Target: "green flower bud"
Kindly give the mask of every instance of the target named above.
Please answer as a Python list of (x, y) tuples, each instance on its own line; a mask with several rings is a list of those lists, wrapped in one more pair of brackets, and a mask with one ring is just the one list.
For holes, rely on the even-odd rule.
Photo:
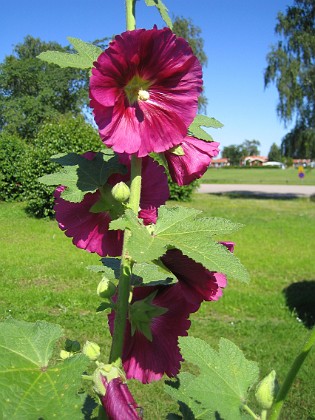
[(100, 297), (105, 299), (109, 299), (114, 295), (116, 291), (116, 287), (109, 279), (104, 276), (101, 281), (98, 285), (97, 289), (97, 293)]
[(81, 351), (80, 350), (80, 344), (79, 342), (74, 340), (66, 339), (65, 346), (65, 350), (69, 352), (73, 352), (73, 353)]
[(61, 350), (60, 353), (60, 358), (64, 360), (69, 358), (74, 354), (71, 352), (69, 352), (65, 350)]
[(82, 353), (86, 355), (91, 361), (93, 361), (97, 360), (100, 355), (100, 348), (97, 343), (87, 341), (84, 345), (82, 351)]
[(270, 409), (273, 403), (275, 397), (278, 391), (278, 385), (276, 377), (276, 372), (273, 370), (257, 385), (255, 395), (257, 401), (261, 407), (265, 410)]
[(95, 391), (98, 395), (100, 395), (104, 396), (106, 392), (106, 389), (104, 384), (101, 377), (105, 377), (107, 382), (109, 382), (113, 379), (120, 377), (124, 382), (126, 379), (123, 372), (118, 368), (114, 365), (110, 364), (105, 364), (97, 362), (96, 362), (98, 367), (97, 368), (94, 372), (92, 376), (93, 383), (93, 387)]
[(116, 200), (122, 203), (128, 200), (130, 195), (130, 190), (128, 186), (128, 185), (123, 182), (119, 182), (112, 188), (111, 193), (115, 200)]

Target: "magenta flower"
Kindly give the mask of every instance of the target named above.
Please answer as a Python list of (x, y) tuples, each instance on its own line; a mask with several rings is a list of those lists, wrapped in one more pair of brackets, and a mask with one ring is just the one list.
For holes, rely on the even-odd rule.
[(169, 170), (172, 180), (181, 186), (186, 185), (199, 178), (205, 173), (211, 162), (212, 158), (218, 155), (219, 151), (218, 147), (220, 143), (214, 142), (206, 142), (193, 137), (187, 136), (180, 145), (184, 154), (183, 155), (174, 153), (171, 149), (163, 153), (167, 161)]
[[(209, 301), (218, 300), (222, 295), (222, 289), (226, 287), (227, 282), (226, 277), (224, 274), (216, 272), (212, 272), (203, 267), (201, 264), (196, 262), (185, 255), (178, 249), (169, 249), (161, 259), (164, 265), (175, 275), (178, 280), (178, 283), (186, 300), (192, 304), (199, 305), (203, 301)], [(221, 244), (226, 246), (231, 253), (234, 249), (234, 244), (231, 242), (224, 242)]]
[(115, 38), (94, 64), (90, 81), (90, 104), (94, 111), (94, 116), (103, 142), (119, 153), (135, 154), (139, 157), (143, 157), (152, 152), (162, 152), (180, 144), (186, 136), (188, 127), (195, 117), (198, 105), (198, 99), (202, 86), (202, 71), (200, 63), (193, 53), (188, 43), (183, 38), (178, 38), (167, 28), (159, 30), (155, 27), (151, 30), (140, 29), (125, 32)]
[[(119, 211), (123, 212), (124, 208), (118, 202), (114, 202), (110, 192), (112, 187), (117, 183), (123, 180), (125, 182), (130, 179), (130, 172), (126, 175), (115, 174), (111, 176), (105, 186), (93, 193), (86, 194), (82, 202), (78, 203), (69, 202), (61, 198), (61, 193), (65, 187), (62, 186), (57, 188), (55, 192), (55, 204), (54, 208), (58, 224), (68, 237), (72, 237), (74, 245), (90, 252), (94, 252), (103, 257), (108, 256), (120, 256), (122, 250), (123, 232), (118, 230), (109, 230), (109, 223), (115, 218), (120, 216)], [(143, 175), (139, 216), (142, 218), (145, 224), (155, 223), (157, 216), (157, 208), (164, 203), (169, 198), (169, 193), (166, 174), (164, 173), (164, 169), (155, 162), (149, 157), (143, 159), (143, 167), (142, 171)], [(129, 157), (125, 155), (120, 155), (120, 161), (130, 169), (130, 161)], [(104, 207), (104, 210), (97, 210), (97, 212), (90, 211), (98, 202)], [(91, 160), (95, 154), (90, 153), (83, 156)]]
[[(122, 360), (127, 379), (135, 378), (143, 383), (149, 383), (153, 381), (158, 380), (165, 374), (171, 377), (179, 373), (180, 363), (183, 359), (179, 351), (178, 342), (178, 336), (186, 336), (191, 323), (188, 318), (190, 314), (198, 310), (199, 305), (190, 303), (186, 300), (178, 283), (170, 286), (144, 287), (134, 287), (133, 294), (132, 304), (146, 298), (154, 292), (157, 292), (152, 301), (152, 304), (165, 309), (162, 314), (152, 318), (149, 326), (151, 330), (152, 339), (147, 338), (141, 331), (137, 330), (132, 334), (131, 322), (127, 320)], [(113, 327), (115, 314), (113, 311), (109, 316), (109, 323), (111, 334), (113, 331)]]
[(139, 408), (130, 391), (126, 383), (122, 382), (121, 378), (118, 377), (113, 379), (108, 382), (105, 376), (101, 375), (101, 379), (106, 391), (104, 395), (99, 395), (102, 405), (104, 409), (109, 420), (135, 420), (143, 418), (138, 413)]

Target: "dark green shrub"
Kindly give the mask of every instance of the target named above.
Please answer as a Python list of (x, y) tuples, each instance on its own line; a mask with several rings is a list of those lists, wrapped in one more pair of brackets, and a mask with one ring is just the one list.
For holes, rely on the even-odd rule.
[(39, 177), (46, 174), (55, 172), (60, 166), (50, 161), (50, 157), (55, 154), (72, 152), (83, 153), (89, 151), (97, 151), (101, 149), (103, 145), (96, 130), (81, 117), (64, 116), (56, 122), (44, 123), (36, 138), (30, 147), (24, 162), (23, 185), (27, 202), (26, 212), (36, 217), (53, 217), (53, 195), (54, 187), (45, 186), (37, 181)]
[(200, 182), (199, 180), (193, 181), (190, 185), (180, 186), (173, 182), (172, 182), (169, 177), (169, 180), (170, 200), (180, 201), (184, 202), (191, 201), (192, 197), (192, 194), (197, 187), (199, 186)]
[(21, 177), (22, 175), (22, 169), (23, 161), (27, 152), (28, 147), (24, 141), (17, 136), (4, 132), (0, 133), (0, 200), (7, 201), (20, 201), (24, 199), (24, 194)]

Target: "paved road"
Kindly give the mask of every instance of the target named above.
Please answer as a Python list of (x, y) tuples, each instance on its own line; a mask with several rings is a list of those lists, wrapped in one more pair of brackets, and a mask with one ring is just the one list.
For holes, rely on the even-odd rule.
[(283, 197), (297, 197), (310, 196), (315, 194), (315, 186), (293, 185), (278, 185), (246, 184), (201, 184), (197, 192), (204, 193), (209, 193), (220, 194), (229, 193), (245, 195), (262, 196), (272, 196), (280, 198)]

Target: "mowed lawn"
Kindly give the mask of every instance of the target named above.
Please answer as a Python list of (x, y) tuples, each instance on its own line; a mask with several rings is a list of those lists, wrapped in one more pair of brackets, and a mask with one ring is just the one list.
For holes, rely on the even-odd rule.
[(291, 167), (283, 170), (276, 168), (209, 168), (201, 180), (202, 183), (225, 184), (261, 184), (292, 185), (315, 185), (315, 169), (305, 168), (304, 173), (304, 179), (299, 178), (297, 169)]
[[(235, 253), (247, 268), (252, 280), (247, 286), (228, 278), (228, 286), (219, 302), (205, 303), (199, 312), (192, 315), (191, 335), (202, 338), (216, 348), (220, 337), (228, 338), (238, 344), (245, 353), (246, 357), (259, 363), (262, 377), (274, 368), (282, 381), (290, 363), (307, 338), (310, 330), (303, 322), (305, 313), (309, 315), (315, 309), (315, 203), (308, 199), (282, 200), (219, 197), (214, 195), (196, 194), (192, 202), (183, 205), (202, 209), (206, 216), (223, 217), (246, 225), (243, 229), (232, 235), (217, 239), (236, 241)], [(0, 283), (1, 287), (0, 304), (0, 318), (4, 320), (8, 316), (29, 321), (44, 320), (62, 325), (65, 330), (65, 336), (83, 342), (87, 339), (99, 342), (106, 362), (110, 344), (106, 314), (94, 312), (99, 303), (96, 291), (100, 276), (87, 270), (85, 266), (98, 263), (99, 257), (73, 247), (70, 240), (61, 232), (54, 221), (32, 219), (26, 216), (21, 203), (0, 203)], [(310, 420), (315, 418), (315, 350), (313, 349), (298, 376), (281, 419), (290, 420)], [(129, 384), (139, 405), (144, 407), (144, 419), (165, 419), (168, 413), (176, 411), (176, 404), (164, 393), (162, 382), (144, 386), (133, 381)], [(297, 305), (303, 309), (298, 313), (291, 308)], [(170, 201), (169, 205), (178, 205)]]

